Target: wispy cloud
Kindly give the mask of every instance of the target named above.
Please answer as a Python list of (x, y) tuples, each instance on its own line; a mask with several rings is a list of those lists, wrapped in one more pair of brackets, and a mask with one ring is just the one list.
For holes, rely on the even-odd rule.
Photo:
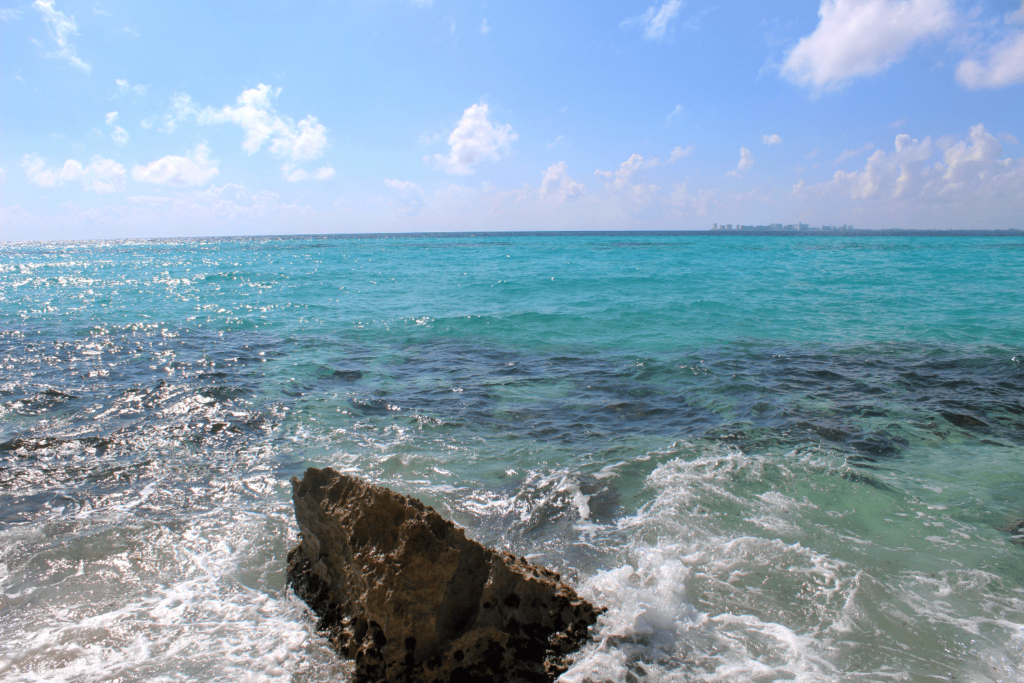
[(670, 122), (672, 119), (683, 111), (683, 107), (681, 104), (677, 104), (671, 113), (670, 112), (666, 118), (666, 123)]
[(875, 145), (872, 143), (868, 143), (858, 149), (854, 150), (845, 150), (838, 156), (834, 162), (836, 166), (845, 160), (851, 158), (858, 156), (874, 149)]
[(40, 12), (51, 37), (57, 45), (57, 50), (46, 54), (47, 57), (63, 59), (73, 66), (87, 73), (91, 70), (91, 66), (77, 56), (75, 48), (69, 41), (69, 36), (77, 34), (77, 28), (74, 17), (69, 17), (62, 12), (55, 9), (53, 0), (35, 0), (32, 7)]
[(137, 84), (133, 86), (125, 79), (117, 79), (115, 82), (117, 86), (119, 94), (124, 94), (131, 92), (139, 96), (144, 95), (148, 90), (148, 86)]
[(659, 7), (652, 6), (642, 15), (628, 19), (621, 23), (625, 26), (640, 25), (644, 31), (644, 38), (648, 40), (659, 41), (664, 38), (670, 23), (678, 14), (682, 6), (682, 0), (669, 0)]
[(314, 180), (323, 181), (331, 179), (335, 176), (335, 169), (330, 166), (325, 166), (313, 172), (309, 172), (292, 163), (286, 163), (282, 168), (283, 177), (289, 182), (294, 183), (309, 180)]

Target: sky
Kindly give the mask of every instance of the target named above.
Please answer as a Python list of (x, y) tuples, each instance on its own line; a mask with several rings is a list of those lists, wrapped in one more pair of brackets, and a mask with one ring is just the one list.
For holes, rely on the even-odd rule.
[(693, 0), (590, 2), (407, 0), (218, 1), (0, 0), (0, 240), (278, 234), (514, 230), (688, 230), (720, 224), (810, 223), (882, 229), (1024, 229), (1024, 9), (1019, 0)]

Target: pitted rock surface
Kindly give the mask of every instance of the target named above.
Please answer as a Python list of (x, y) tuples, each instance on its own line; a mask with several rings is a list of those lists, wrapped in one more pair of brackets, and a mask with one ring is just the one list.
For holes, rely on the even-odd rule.
[(588, 630), (601, 611), (577, 595), (556, 573), (506, 553), (489, 549), (466, 537), (463, 530), (417, 500), (327, 469), (309, 468), (302, 479), (292, 478), (293, 498), (302, 540), (289, 554), (288, 582), (320, 618), (318, 625), (341, 655), (356, 660), (355, 682), (466, 683), (551, 682), (566, 669), (568, 655), (589, 638)]

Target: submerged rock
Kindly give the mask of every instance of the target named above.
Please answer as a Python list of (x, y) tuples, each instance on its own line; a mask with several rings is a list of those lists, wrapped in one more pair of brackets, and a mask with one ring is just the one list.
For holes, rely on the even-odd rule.
[(288, 582), (320, 618), (318, 625), (341, 655), (356, 660), (355, 682), (513, 683), (554, 681), (567, 667), (566, 656), (583, 644), (600, 611), (579, 596), (556, 573), (505, 552), (491, 550), (466, 537), (464, 531), (419, 501), (327, 469), (309, 468), (302, 480), (292, 477), (293, 501), (303, 541), (288, 554)]

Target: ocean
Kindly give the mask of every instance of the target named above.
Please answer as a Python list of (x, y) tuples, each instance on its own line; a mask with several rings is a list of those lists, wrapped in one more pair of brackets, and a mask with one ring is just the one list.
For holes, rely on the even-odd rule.
[(345, 681), (352, 669), (326, 646), (305, 606), (285, 589), (285, 555), (297, 540), (289, 480), (311, 466), (330, 466), (424, 500), (479, 540), (557, 569), (606, 612), (562, 681), (867, 681), (1021, 681), (1024, 669), (1024, 236), (776, 236), (645, 233), (479, 233), (0, 244), (0, 681)]

